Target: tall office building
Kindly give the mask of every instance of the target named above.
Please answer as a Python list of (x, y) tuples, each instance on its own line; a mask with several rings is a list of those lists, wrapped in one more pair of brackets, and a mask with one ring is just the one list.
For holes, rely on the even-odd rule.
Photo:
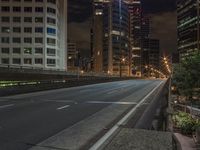
[(0, 65), (8, 65), (18, 67), (27, 67), (44, 69), (59, 70), (65, 70), (66, 66), (66, 54), (67, 44), (66, 46), (67, 38), (67, 0), (1, 0), (0, 3)]
[[(144, 41), (142, 40), (150, 38), (151, 25), (150, 24), (150, 17), (146, 15), (143, 15), (141, 21), (141, 41)], [(144, 43), (140, 44), (142, 45)]]
[(67, 65), (67, 71), (77, 71), (77, 67), (75, 66), (76, 64), (76, 60), (78, 56), (78, 53), (76, 43), (70, 42), (68, 42), (67, 51), (67, 62), (66, 67)]
[(141, 76), (141, 68), (142, 58), (141, 39), (141, 4), (140, 0), (124, 0), (124, 1), (128, 7), (129, 11), (130, 19), (129, 21), (130, 25), (130, 46), (132, 57), (132, 67), (131, 67), (133, 71), (133, 75), (137, 76)]
[(92, 46), (91, 44), (92, 54), (92, 70), (97, 73), (101, 73), (103, 70), (103, 22), (104, 12), (104, 8), (106, 4), (107, 3), (101, 0), (94, 0), (93, 5), (93, 25), (91, 33), (91, 40)]
[[(158, 70), (160, 69), (160, 41), (156, 39), (153, 39), (147, 38), (143, 40), (143, 46), (142, 44), (143, 54), (143, 66), (147, 66), (151, 67)], [(146, 67), (142, 68), (144, 69)]]
[(195, 54), (193, 53), (200, 52), (200, 6), (199, 8), (200, 3), (199, 0), (178, 0), (177, 5), (177, 11), (178, 19), (177, 17), (178, 23), (177, 27), (178, 29), (178, 49), (180, 56), (180, 58), (181, 60), (188, 56), (191, 56)]
[(93, 6), (94, 6), (93, 22), (92, 39), (92, 44), (93, 44), (92, 48), (93, 54), (93, 67), (95, 72), (101, 72), (108, 73), (114, 75), (124, 75), (128, 76), (129, 74), (129, 15), (127, 7), (123, 1), (115, 0), (104, 0), (106, 1), (98, 0), (94, 0)]

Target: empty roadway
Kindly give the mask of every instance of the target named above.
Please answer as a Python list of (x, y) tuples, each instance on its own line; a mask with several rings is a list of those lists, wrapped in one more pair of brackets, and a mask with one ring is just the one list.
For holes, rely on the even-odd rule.
[(25, 150), (31, 148), (35, 150), (45, 147), (52, 147), (60, 149), (79, 149), (84, 146), (96, 136), (100, 134), (104, 128), (105, 129), (114, 121), (119, 120), (123, 113), (134, 107), (137, 103), (163, 81), (160, 80), (129, 80), (125, 81), (122, 81), (98, 84), (62, 89), (40, 92), (32, 93), (0, 98), (0, 150)]

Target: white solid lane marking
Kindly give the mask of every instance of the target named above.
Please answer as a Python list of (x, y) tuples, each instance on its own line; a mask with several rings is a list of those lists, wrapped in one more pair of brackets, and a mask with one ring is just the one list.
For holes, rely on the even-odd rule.
[(14, 106), (14, 104), (8, 104), (10, 105), (6, 105), (0, 106), (0, 110), (1, 109)]
[(69, 107), (71, 105), (67, 105), (57, 108), (57, 110), (61, 110)]
[(123, 125), (127, 120), (135, 111), (139, 106), (143, 104), (146, 100), (153, 92), (157, 90), (158, 86), (159, 88), (160, 86), (163, 82), (162, 82), (157, 86), (143, 98), (140, 102), (125, 115), (119, 122), (115, 125), (101, 138), (88, 150), (98, 150), (114, 133), (118, 130), (119, 126)]
[(113, 104), (126, 105), (134, 105), (138, 103), (132, 102), (111, 102), (105, 101), (107, 102), (103, 101), (89, 101), (86, 103), (97, 104)]

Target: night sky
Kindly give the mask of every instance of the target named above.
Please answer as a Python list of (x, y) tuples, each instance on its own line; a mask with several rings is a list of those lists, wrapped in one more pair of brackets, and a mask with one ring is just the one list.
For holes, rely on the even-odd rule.
[[(176, 22), (176, 0), (142, 0), (142, 4), (143, 12), (151, 17), (152, 22), (151, 23), (151, 34), (152, 38), (156, 38), (160, 39), (161, 44), (161, 51), (167, 52), (176, 51), (177, 47), (176, 43), (177, 39)], [(82, 51), (81, 52), (87, 56), (89, 55), (90, 43), (90, 33), (92, 9), (92, 3), (91, 5), (92, 0), (68, 0), (68, 7), (69, 18), (68, 23), (69, 21), (68, 31), (69, 39), (72, 41), (77, 43), (78, 49)]]

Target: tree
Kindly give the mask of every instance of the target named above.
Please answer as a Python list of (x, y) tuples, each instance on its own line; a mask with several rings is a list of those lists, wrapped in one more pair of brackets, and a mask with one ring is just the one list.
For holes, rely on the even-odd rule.
[(192, 57), (188, 57), (179, 64), (174, 67), (173, 83), (177, 88), (178, 94), (185, 96), (186, 96), (187, 100), (193, 100), (193, 98), (194, 94), (199, 97), (200, 95), (200, 54), (196, 54), (196, 55)]

